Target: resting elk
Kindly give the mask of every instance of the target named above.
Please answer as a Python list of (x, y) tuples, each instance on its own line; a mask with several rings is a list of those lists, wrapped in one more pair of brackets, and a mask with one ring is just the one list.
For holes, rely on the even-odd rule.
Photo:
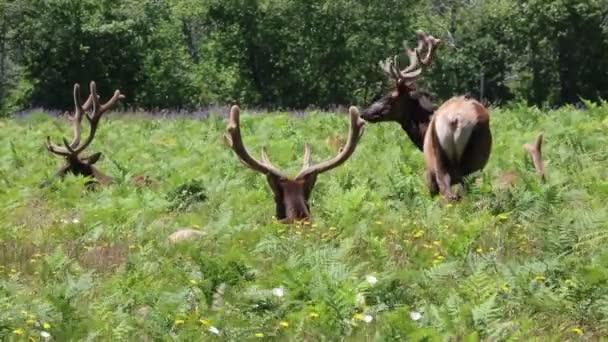
[(242, 140), (239, 121), (240, 111), (239, 106), (233, 106), (230, 111), (229, 123), (227, 127), (226, 140), (244, 165), (255, 171), (259, 172), (265, 175), (273, 193), (276, 207), (276, 218), (283, 223), (289, 223), (310, 219), (309, 199), (318, 175), (341, 165), (352, 155), (363, 132), (365, 123), (360, 117), (357, 108), (351, 107), (349, 111), (350, 117), (350, 129), (347, 142), (334, 158), (311, 166), (311, 151), (309, 145), (305, 145), (302, 169), (295, 178), (290, 178), (282, 171), (272, 165), (264, 146), (261, 150), (261, 160), (254, 159), (247, 151)]
[[(92, 154), (88, 156), (81, 156), (81, 154), (90, 144), (94, 138), (102, 115), (113, 107), (120, 100), (125, 96), (117, 89), (112, 98), (104, 104), (100, 104), (95, 82), (93, 80), (90, 84), (90, 95), (84, 104), (82, 104), (79, 84), (75, 84), (73, 94), (74, 98), (75, 110), (74, 114), (67, 117), (71, 122), (73, 127), (74, 137), (70, 143), (63, 137), (63, 146), (57, 145), (52, 143), (49, 136), (47, 137), (46, 146), (49, 151), (64, 158), (66, 162), (59, 170), (55, 176), (62, 178), (68, 173), (94, 178), (88, 184), (98, 183), (103, 184), (108, 184), (113, 180), (93, 166), (101, 156), (100, 152)], [(90, 131), (85, 141), (81, 143), (82, 121), (84, 116), (90, 124)], [(42, 184), (42, 186), (48, 185), (48, 181)]]
[[(425, 68), (431, 64), (434, 52), (442, 40), (418, 31), (417, 35), (418, 43), (414, 51), (406, 47), (406, 54), (410, 61), (410, 65), (401, 71), (398, 65), (397, 56), (387, 59), (379, 64), (395, 83), (394, 89), (388, 94), (371, 104), (363, 113), (361, 117), (365, 120), (372, 123), (391, 121), (398, 122), (418, 149), (423, 151), (426, 168), (425, 176), (430, 193), (433, 197), (440, 192), (450, 202), (460, 197), (451, 190), (451, 185), (462, 183), (464, 176), (482, 169), (486, 164), (490, 156), (492, 141), (489, 123), (489, 114), (485, 107), (476, 100), (465, 97), (453, 97), (435, 110), (426, 93), (417, 89), (415, 82)], [(424, 49), (427, 53), (422, 57)]]

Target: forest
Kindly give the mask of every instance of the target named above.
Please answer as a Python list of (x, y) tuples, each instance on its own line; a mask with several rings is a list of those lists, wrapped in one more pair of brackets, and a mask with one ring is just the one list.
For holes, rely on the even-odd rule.
[(413, 44), (413, 31), (422, 30), (442, 39), (446, 42), (423, 83), (440, 101), (456, 94), (469, 94), (493, 104), (516, 102), (552, 108), (566, 104), (579, 104), (581, 98), (595, 101), (608, 96), (608, 7), (604, 0), (495, 0), (491, 1), (457, 0), (358, 1), (342, 0), (287, 1), (281, 0), (81, 0), (1, 0), (0, 5), (0, 113), (8, 114), (30, 108), (67, 109), (71, 106), (71, 87), (76, 82), (83, 84), (95, 79), (103, 93), (120, 88), (127, 96), (124, 105), (131, 108), (150, 110), (166, 109), (193, 110), (216, 104), (236, 103), (270, 109), (332, 108), (340, 105), (365, 104), (383, 90), (385, 78), (378, 67), (378, 61), (402, 51), (404, 41)]

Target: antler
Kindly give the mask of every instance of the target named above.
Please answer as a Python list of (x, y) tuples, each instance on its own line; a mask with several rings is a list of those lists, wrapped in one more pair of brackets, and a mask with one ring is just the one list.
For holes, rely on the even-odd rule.
[(539, 177), (540, 177), (541, 181), (545, 180), (544, 164), (543, 164), (541, 148), (542, 148), (543, 137), (543, 133), (539, 133), (534, 143), (535, 144), (524, 144), (523, 147), (526, 152), (532, 157), (533, 163)]
[(229, 122), (225, 136), (227, 141), (244, 165), (254, 170), (267, 175), (272, 175), (284, 179), (288, 178), (285, 174), (271, 164), (265, 146), (261, 148), (261, 162), (253, 158), (246, 149), (242, 140), (240, 129), (240, 122), (239, 118), (240, 114), (240, 108), (234, 104), (230, 111), (230, 115)]
[[(380, 62), (380, 66), (387, 74), (398, 82), (403, 82), (410, 83), (416, 79), (422, 72), (424, 67), (429, 66), (432, 60), (433, 54), (437, 46), (441, 43), (441, 39), (436, 38), (431, 35), (426, 35), (423, 31), (419, 31), (416, 33), (418, 41), (417, 47), (413, 50), (412, 50), (405, 46), (405, 52), (409, 59), (410, 63), (405, 69), (399, 71), (398, 64), (398, 56), (390, 57), (385, 60)], [(425, 48), (427, 51), (426, 56), (421, 59), (421, 53)]]
[[(74, 132), (74, 137), (72, 141), (68, 143), (67, 139), (63, 138), (63, 146), (53, 144), (48, 136), (46, 144), (48, 150), (53, 153), (64, 156), (76, 156), (88, 147), (94, 138), (101, 116), (110, 109), (120, 100), (126, 97), (117, 90), (109, 101), (102, 105), (99, 102), (99, 97), (96, 90), (96, 85), (93, 80), (90, 84), (90, 94), (86, 102), (82, 106), (81, 101), (80, 88), (79, 84), (74, 84), (74, 98), (75, 110), (74, 114), (68, 117), (72, 123)], [(90, 131), (84, 143), (80, 145), (81, 139), (81, 125), (83, 114), (86, 118), (90, 125)], [(92, 113), (87, 113), (92, 106)]]
[(311, 166), (310, 165), (310, 161), (311, 153), (309, 145), (305, 145), (304, 160), (302, 169), (295, 179), (302, 179), (313, 174), (318, 174), (332, 169), (344, 163), (353, 153), (364, 129), (365, 121), (360, 118), (359, 113), (356, 107), (352, 106), (349, 110), (350, 118), (351, 118), (349, 135), (346, 144), (334, 158), (324, 162)]

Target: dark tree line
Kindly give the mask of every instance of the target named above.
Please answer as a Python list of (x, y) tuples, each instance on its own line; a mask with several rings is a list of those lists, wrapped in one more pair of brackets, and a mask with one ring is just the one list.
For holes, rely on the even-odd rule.
[(486, 1), (464, 0), (386, 0), (105, 0), (0, 0), (0, 112), (4, 114), (34, 106), (63, 109), (70, 106), (72, 84), (96, 80), (102, 94), (119, 88), (127, 95), (127, 105), (147, 108), (192, 108), (215, 103), (233, 102), (275, 108), (325, 107), (338, 104), (364, 104), (381, 90), (386, 79), (376, 64), (379, 60), (402, 51), (402, 40), (413, 44), (416, 29), (421, 29), (443, 39), (447, 44), (440, 50), (432, 68), (423, 77), (425, 86), (441, 98), (464, 92), (498, 104), (514, 100), (536, 105), (553, 106), (577, 102), (581, 98), (596, 100), (608, 97), (608, 3), (604, 0), (500, 0)]

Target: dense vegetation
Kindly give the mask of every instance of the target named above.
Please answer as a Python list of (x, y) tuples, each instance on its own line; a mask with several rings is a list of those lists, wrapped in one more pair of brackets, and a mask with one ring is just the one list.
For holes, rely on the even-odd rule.
[[(409, 340), (480, 339), (595, 340), (608, 334), (608, 256), (606, 223), (608, 219), (608, 136), (608, 106), (596, 107), (588, 102), (589, 111), (580, 111), (570, 107), (555, 111), (520, 108), (493, 110), (492, 123), (495, 139), (491, 161), (461, 202), (451, 205), (429, 197), (422, 181), (422, 157), (397, 125), (369, 125), (354, 156), (341, 167), (320, 176), (312, 198), (313, 223), (282, 225), (272, 221), (273, 203), (264, 177), (243, 167), (221, 139), (226, 122), (216, 115), (202, 121), (183, 117), (156, 119), (147, 116), (110, 114), (104, 119), (91, 149), (105, 153), (98, 167), (116, 178), (117, 184), (86, 192), (83, 179), (71, 176), (43, 190), (37, 185), (54, 172), (60, 161), (42, 148), (45, 136), (69, 135), (68, 123), (42, 113), (0, 122), (0, 318), (0, 340), (140, 340), (261, 339), (292, 340)], [(291, 170), (298, 169), (304, 142), (312, 142), (316, 161), (336, 153), (329, 137), (346, 134), (346, 116), (314, 113), (298, 118), (281, 113), (255, 116), (244, 114), (242, 120), (244, 139), (253, 152), (266, 143), (275, 162)], [(546, 133), (545, 154), (548, 182), (541, 184), (521, 147), (541, 130)], [(204, 235), (198, 239), (175, 245), (168, 242), (168, 235), (182, 228), (194, 228)], [(144, 174), (155, 180), (143, 187), (134, 185), (132, 180)]]
[(580, 97), (593, 100), (608, 96), (608, 3), (603, 0), (506, 0), (484, 1), (458, 0), (357, 1), (347, 0), (113, 0), (106, 1), (85, 0), (0, 0), (0, 113), (9, 113), (34, 106), (63, 110), (70, 106), (72, 83), (97, 80), (102, 94), (119, 87), (128, 97), (127, 106), (149, 108), (195, 108), (215, 103), (224, 104), (237, 101), (249, 105), (277, 108), (324, 107), (368, 102), (381, 88), (384, 77), (377, 66), (379, 60), (400, 52), (403, 39), (413, 44), (415, 30), (422, 29), (444, 39), (446, 47), (439, 52), (434, 68), (423, 78), (437, 96), (444, 99), (455, 93), (469, 93), (497, 104), (519, 99), (530, 104), (551, 106), (578, 102)]

